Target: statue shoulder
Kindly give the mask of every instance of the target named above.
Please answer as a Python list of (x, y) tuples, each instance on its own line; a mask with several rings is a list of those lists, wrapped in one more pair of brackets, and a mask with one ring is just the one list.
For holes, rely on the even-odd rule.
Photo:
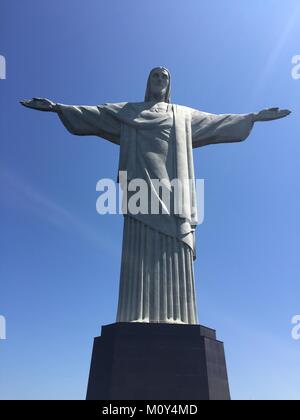
[(183, 105), (177, 104), (171, 104), (176, 107), (178, 113), (188, 115), (193, 115), (196, 111), (196, 113), (199, 112), (199, 111), (191, 107)]
[(139, 112), (143, 110), (148, 106), (145, 102), (121, 102), (119, 103), (106, 103), (102, 105), (100, 106), (102, 106), (109, 110), (117, 112), (120, 111), (125, 111)]
[(101, 107), (113, 110), (120, 110), (124, 108), (124, 107), (128, 105), (128, 103), (126, 102), (118, 102), (116, 103), (109, 102), (105, 103), (98, 106)]

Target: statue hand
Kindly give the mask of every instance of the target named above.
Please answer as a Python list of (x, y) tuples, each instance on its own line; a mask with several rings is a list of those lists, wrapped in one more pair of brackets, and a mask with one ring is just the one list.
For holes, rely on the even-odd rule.
[(278, 119), (283, 118), (291, 114), (291, 110), (284, 110), (277, 108), (269, 108), (271, 109), (266, 109), (259, 112), (253, 115), (253, 120), (256, 121), (269, 121)]
[(39, 98), (34, 98), (30, 100), (24, 100), (19, 102), (24, 106), (33, 109), (41, 111), (50, 112), (56, 112), (55, 105), (57, 105), (53, 102), (47, 99)]

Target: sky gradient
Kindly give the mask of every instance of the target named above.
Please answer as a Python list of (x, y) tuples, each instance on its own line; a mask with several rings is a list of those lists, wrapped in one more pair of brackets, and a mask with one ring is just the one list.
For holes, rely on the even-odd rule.
[(0, 54), (7, 59), (7, 79), (0, 81), (0, 221), (0, 312), (7, 320), (7, 341), (0, 340), (0, 399), (85, 399), (93, 336), (99, 335), (101, 325), (115, 322), (118, 294), (123, 216), (101, 216), (96, 213), (96, 182), (102, 178), (117, 178), (118, 147), (100, 138), (70, 136), (55, 114), (39, 113), (21, 107), (17, 101), (37, 96), (68, 104), (94, 105), (108, 102), (143, 101), (149, 70), (158, 65), (169, 67), (172, 77), (172, 102), (214, 113), (247, 113), (274, 106), (291, 109), (294, 114), (283, 120), (256, 124), (248, 140), (239, 144), (216, 145), (194, 150), (195, 176), (205, 179), (205, 221), (197, 230), (197, 259), (195, 269), (199, 317), (202, 324), (217, 329), (218, 336), (225, 344), (232, 399), (300, 399), (300, 341), (291, 340), (291, 318), (300, 312), (300, 229), (299, 158), (300, 154), (299, 103), (300, 81), (292, 78), (292, 57), (300, 54), (300, 5), (298, 0), (226, 0), (171, 0), (149, 2), (114, 0), (71, 0), (44, 2), (36, 0), (2, 0), (0, 16)]

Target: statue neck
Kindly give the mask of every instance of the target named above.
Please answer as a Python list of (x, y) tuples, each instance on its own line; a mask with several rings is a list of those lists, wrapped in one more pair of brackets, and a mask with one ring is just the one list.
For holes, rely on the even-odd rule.
[(165, 102), (165, 96), (163, 95), (151, 95), (150, 98), (150, 102), (158, 103), (163, 102)]

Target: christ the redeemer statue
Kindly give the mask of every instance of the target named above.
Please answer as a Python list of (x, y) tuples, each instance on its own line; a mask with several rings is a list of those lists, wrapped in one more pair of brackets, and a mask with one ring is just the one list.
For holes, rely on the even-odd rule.
[[(290, 111), (273, 108), (250, 114), (227, 114), (217, 115), (170, 103), (170, 73), (166, 68), (158, 67), (150, 71), (144, 102), (134, 103), (108, 103), (96, 106), (73, 106), (54, 103), (46, 99), (37, 98), (20, 102), (25, 106), (37, 110), (57, 113), (65, 127), (73, 134), (83, 136), (92, 135), (101, 137), (120, 146), (119, 172), (127, 171), (128, 182), (134, 179), (142, 179), (147, 183), (149, 190), (167, 210), (158, 214), (124, 214), (124, 229), (117, 322), (136, 322), (198, 324), (196, 304), (193, 262), (195, 258), (195, 230), (197, 223), (195, 182), (186, 183), (185, 180), (195, 180), (192, 149), (212, 144), (244, 141), (249, 135), (255, 122), (279, 119), (289, 115)], [(185, 185), (184, 198), (180, 214), (175, 214), (174, 208), (164, 206), (162, 195), (153, 183), (154, 179), (163, 180), (172, 195), (170, 184), (172, 180), (177, 179)]]

